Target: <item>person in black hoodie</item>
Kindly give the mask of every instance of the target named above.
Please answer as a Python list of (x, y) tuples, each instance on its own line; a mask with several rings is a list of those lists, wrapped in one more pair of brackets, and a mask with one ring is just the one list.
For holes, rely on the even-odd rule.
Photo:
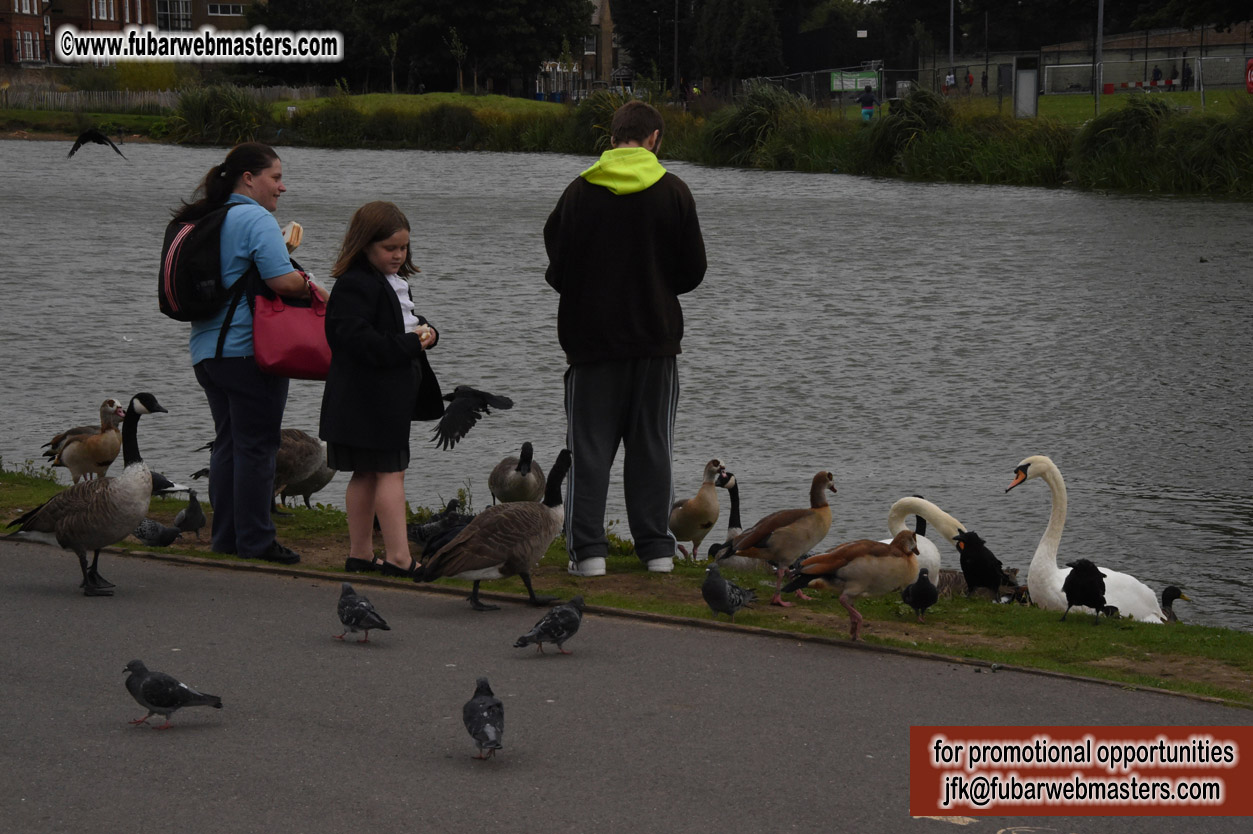
[[(406, 527), (404, 479), (409, 460), (410, 423), (418, 403), (422, 352), (434, 346), (439, 335), (424, 318), (414, 314), (406, 276), (417, 273), (410, 256), (410, 224), (393, 203), (378, 201), (361, 206), (353, 217), (332, 273), (336, 280), (327, 304), (326, 335), (333, 354), (321, 406), (320, 437), (327, 442), (327, 461), (331, 469), (353, 472), (345, 496), (351, 549), (344, 569), (351, 571), (381, 570), (386, 575), (411, 575), (416, 564), (409, 551)], [(381, 565), (373, 560), (373, 522), (377, 516), (387, 556)]]
[(679, 390), (676, 359), (683, 333), (683, 318), (678, 296), (693, 290), (702, 282), (707, 264), (695, 203), (685, 182), (663, 168), (656, 158), (664, 125), (660, 112), (642, 101), (630, 101), (617, 110), (611, 124), (611, 149), (567, 187), (543, 228), (549, 263), (545, 279), (559, 293), (558, 338), (569, 365), (565, 375), (567, 443), (574, 457), (567, 488), (565, 527), (570, 573), (583, 576), (603, 575), (608, 547), (604, 519), (610, 469), (620, 443), (625, 446), (624, 488), (629, 524), (637, 555), (650, 571), (670, 572), (677, 543), (667, 527), (674, 492), (671, 469), (674, 421)]

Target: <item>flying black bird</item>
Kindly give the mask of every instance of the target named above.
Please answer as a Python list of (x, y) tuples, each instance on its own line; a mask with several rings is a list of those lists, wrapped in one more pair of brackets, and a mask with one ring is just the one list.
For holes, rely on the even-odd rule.
[(445, 449), (452, 449), (477, 422), (482, 415), (490, 414), (490, 408), (505, 410), (513, 407), (513, 402), (510, 398), (481, 391), (465, 385), (458, 385), (452, 393), (444, 395), (443, 399), (449, 402), (444, 414), (438, 422), (432, 434), (432, 439), (436, 446)]
[(339, 618), (346, 630), (334, 638), (342, 640), (349, 631), (354, 632), (365, 631), (365, 637), (357, 642), (368, 642), (368, 632), (373, 629), (390, 631), (390, 627), (377, 612), (371, 602), (365, 597), (356, 593), (350, 583), (343, 582), (337, 609)]
[(124, 155), (113, 141), (99, 130), (95, 128), (91, 128), (80, 134), (68, 154), (66, 158), (72, 157), (84, 144), (91, 143), (110, 146), (119, 155), (126, 159)]
[(1090, 607), (1095, 611), (1094, 626), (1098, 623), (1101, 612), (1112, 613), (1106, 609), (1104, 573), (1089, 559), (1080, 559), (1067, 564), (1072, 570), (1068, 573), (1063, 584), (1063, 589), (1067, 602), (1067, 608), (1060, 620), (1065, 620), (1070, 608), (1077, 605)]
[(938, 599), (938, 588), (930, 581), (928, 568), (921, 568), (915, 582), (905, 587), (901, 593), (902, 600), (916, 612), (919, 623), (924, 622), (923, 617), (926, 609), (935, 604)]
[(474, 759), (485, 759), (491, 757), (497, 750), (503, 747), (502, 741), (504, 729), (503, 704), (494, 695), (486, 677), (478, 677), (474, 696), (463, 705), (463, 721), (467, 730), (474, 740), (479, 753)]
[(133, 536), (145, 545), (159, 547), (165, 547), (170, 545), (184, 532), (177, 527), (167, 526), (158, 521), (145, 517), (136, 527), (132, 533)]
[(166, 723), (155, 729), (167, 729), (171, 726), (169, 717), (180, 708), (191, 706), (208, 706), (221, 709), (222, 703), (219, 696), (201, 693), (165, 673), (148, 670), (141, 660), (131, 660), (123, 671), (129, 673), (125, 683), (128, 690), (134, 699), (149, 712), (145, 716), (129, 722), (136, 725), (144, 723), (155, 713), (165, 717)]
[(179, 511), (174, 520), (175, 525), (181, 532), (194, 532), (198, 541), (200, 537), (200, 530), (207, 524), (207, 520), (197, 496), (195, 489), (189, 489), (189, 498), (187, 506)]
[(757, 601), (755, 591), (743, 588), (722, 577), (716, 564), (711, 564), (706, 571), (706, 577), (701, 587), (702, 596), (713, 612), (728, 614), (733, 622), (735, 612)]
[(528, 633), (518, 638), (513, 646), (523, 647), (532, 643), (536, 644), (539, 652), (543, 653), (544, 642), (555, 643), (561, 654), (573, 654), (562, 649), (564, 642), (572, 637), (579, 630), (583, 614), (583, 597), (579, 595), (574, 597), (567, 603), (554, 606)]

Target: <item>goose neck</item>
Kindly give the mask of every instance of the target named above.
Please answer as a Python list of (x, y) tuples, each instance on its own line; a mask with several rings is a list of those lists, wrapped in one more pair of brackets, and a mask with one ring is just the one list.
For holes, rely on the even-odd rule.
[(137, 425), (141, 416), (132, 403), (128, 408), (122, 426), (122, 446), (124, 466), (128, 467), (142, 462), (137, 440)]

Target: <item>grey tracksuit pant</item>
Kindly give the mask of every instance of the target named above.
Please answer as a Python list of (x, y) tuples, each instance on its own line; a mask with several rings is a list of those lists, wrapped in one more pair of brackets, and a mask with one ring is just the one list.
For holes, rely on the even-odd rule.
[(571, 560), (606, 556), (608, 545), (605, 527), (606, 499), (611, 468), (620, 442), (624, 445), (624, 491), (630, 530), (637, 554), (643, 562), (675, 555), (676, 542), (667, 525), (674, 496), (672, 473), (673, 431), (679, 391), (676, 356), (571, 364), (565, 375), (565, 404), (567, 416), (567, 444), (573, 454), (565, 505), (565, 535)]

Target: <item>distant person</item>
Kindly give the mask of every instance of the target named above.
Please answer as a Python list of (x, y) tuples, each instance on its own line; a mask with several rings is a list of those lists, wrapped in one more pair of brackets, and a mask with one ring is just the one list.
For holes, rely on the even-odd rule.
[(1173, 90), (1177, 89), (1176, 81), (1179, 77), (1178, 68), (1177, 64), (1172, 66), (1169, 78), (1169, 89)]
[(973, 90), (973, 86), (974, 78), (972, 73), (968, 70), (966, 77), (966, 89), (967, 95), (971, 94)]
[[(253, 357), (252, 316), (247, 301), (231, 308), (228, 300), (213, 317), (191, 323), (190, 352), (195, 376), (206, 395), (216, 432), (210, 462), (209, 496), (213, 509), (211, 544), (213, 551), (287, 564), (300, 562), (300, 556), (278, 542), (271, 512), (277, 452), (290, 380), (261, 372)], [(225, 204), (240, 204), (227, 213), (220, 228), (221, 283), (230, 289), (253, 269), (269, 289), (287, 298), (308, 298), (305, 275), (293, 267), (279, 224), (272, 214), (285, 188), (281, 160), (271, 146), (249, 141), (233, 148), (222, 163), (210, 169), (195, 194), (199, 199), (175, 212), (175, 221), (192, 221)]]
[(1159, 66), (1155, 65), (1153, 68), (1151, 75), (1151, 80), (1154, 85), (1158, 84), (1162, 81), (1163, 75)]
[(982, 94), (986, 96), (988, 93), (988, 75), (986, 70), (981, 73), (981, 82)]
[[(409, 463), (410, 424), (417, 408), (422, 371), (421, 354), (435, 345), (439, 333), (415, 312), (407, 277), (418, 272), (411, 259), (409, 221), (396, 205), (378, 200), (362, 206), (354, 213), (331, 273), (337, 279), (327, 305), (326, 334), (333, 355), (321, 405), (320, 437), (327, 442), (327, 463), (332, 470), (352, 472), (345, 494), (349, 539), (348, 571), (379, 570), (386, 575), (411, 575), (416, 566), (407, 539), (405, 501), (405, 472)], [(386, 555), (381, 565), (373, 559), (373, 524), (377, 516)]]
[(951, 69), (945, 78), (943, 93), (946, 95), (955, 89), (956, 81), (955, 75)]
[(881, 103), (874, 93), (871, 85), (867, 84), (861, 94), (854, 98), (861, 106), (862, 122), (870, 122), (873, 117), (875, 107)]
[(708, 266), (693, 195), (680, 177), (666, 171), (657, 159), (664, 123), (659, 111), (638, 99), (617, 108), (611, 123), (611, 148), (567, 187), (544, 225), (544, 241), (549, 260), (545, 279), (560, 295), (556, 333), (569, 365), (564, 376), (568, 447), (573, 457), (564, 512), (569, 574), (587, 577), (604, 575), (608, 547), (605, 513), (610, 471), (620, 445), (624, 446), (624, 489), (628, 521), (637, 556), (650, 572), (671, 572), (677, 543), (668, 526), (673, 497), (672, 443), (679, 388), (677, 361), (684, 328), (679, 296), (699, 287)]
[(1187, 91), (1191, 90), (1193, 79), (1193, 75), (1192, 70), (1189, 64), (1185, 62), (1182, 69), (1182, 75), (1181, 79), (1182, 83), (1182, 90)]

